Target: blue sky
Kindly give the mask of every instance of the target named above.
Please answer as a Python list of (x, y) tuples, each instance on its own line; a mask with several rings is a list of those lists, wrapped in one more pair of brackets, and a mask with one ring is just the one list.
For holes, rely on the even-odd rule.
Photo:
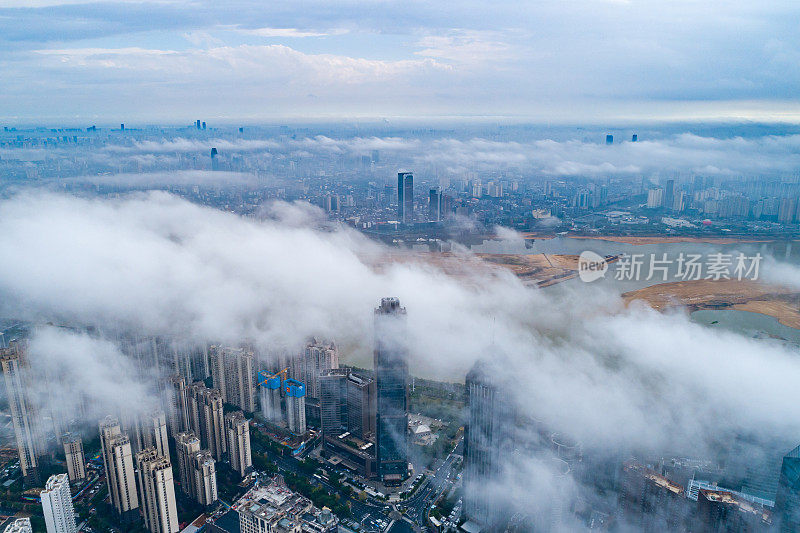
[(800, 3), (784, 1), (739, 1), (717, 2), (629, 0), (563, 0), (520, 2), (318, 1), (292, 2), (177, 0), (96, 2), (61, 0), (0, 0), (0, 120), (8, 123), (55, 120), (186, 122), (197, 116), (224, 121), (360, 117), (496, 117), (512, 120), (587, 122), (639, 120), (750, 120), (799, 122)]

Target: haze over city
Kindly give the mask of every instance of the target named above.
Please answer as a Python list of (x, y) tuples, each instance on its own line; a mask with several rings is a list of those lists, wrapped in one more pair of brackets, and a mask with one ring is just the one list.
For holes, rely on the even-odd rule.
[(601, 1), (511, 3), (275, 2), (0, 0), (0, 367), (0, 529), (3, 533), (152, 532), (222, 533), (291, 532), (797, 531), (800, 527), (800, 268), (800, 119), (798, 113), (798, 8), (794, 3)]

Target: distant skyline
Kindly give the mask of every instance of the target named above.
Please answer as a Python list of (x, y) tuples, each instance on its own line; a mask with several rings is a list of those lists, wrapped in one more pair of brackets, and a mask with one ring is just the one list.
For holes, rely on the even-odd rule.
[(482, 118), (581, 123), (612, 121), (732, 120), (800, 123), (798, 51), (800, 44), (796, 28), (800, 5), (790, 1), (678, 2), (607, 0), (544, 1), (527, 3), (462, 1), (455, 4), (369, 0), (286, 2), (233, 1), (221, 4), (203, 0), (110, 1), (72, 0), (0, 0), (0, 124), (69, 121), (182, 123), (197, 117), (218, 122), (357, 118)]

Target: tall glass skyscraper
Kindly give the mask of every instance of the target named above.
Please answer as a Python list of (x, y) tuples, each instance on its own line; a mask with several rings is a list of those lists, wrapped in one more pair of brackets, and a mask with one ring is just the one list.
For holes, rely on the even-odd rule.
[(406, 337), (405, 308), (401, 307), (398, 298), (383, 298), (380, 306), (375, 311), (375, 339), (374, 362), (377, 406), (376, 415), (376, 440), (378, 472), (384, 483), (399, 483), (407, 476), (407, 428), (408, 424), (407, 405), (407, 385), (408, 375)]
[(413, 174), (408, 172), (400, 172), (398, 175), (398, 219), (401, 224), (410, 224), (414, 222), (414, 210), (413, 187)]
[(496, 382), (497, 368), (484, 361), (478, 361), (465, 378), (467, 419), (464, 432), (464, 510), (467, 517), (485, 527), (495, 527), (501, 520), (505, 509), (500, 508), (497, 494), (492, 491), (493, 484), (498, 482), (503, 458), (503, 446), (512, 440), (510, 429), (514, 419), (514, 413), (505, 391)]
[(800, 530), (800, 445), (783, 457), (775, 508), (780, 532), (792, 532)]

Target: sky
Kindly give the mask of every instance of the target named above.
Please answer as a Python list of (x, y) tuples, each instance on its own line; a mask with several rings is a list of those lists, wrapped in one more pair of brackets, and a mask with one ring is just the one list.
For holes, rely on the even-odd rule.
[(367, 0), (285, 2), (181, 0), (91, 2), (87, 0), (0, 0), (0, 122), (81, 121), (187, 123), (198, 116), (220, 122), (280, 120), (402, 117), (583, 122), (697, 120), (800, 121), (797, 27), (800, 4), (783, 0), (768, 2), (732, 0), (723, 4), (705, 1), (609, 0), (454, 2)]

